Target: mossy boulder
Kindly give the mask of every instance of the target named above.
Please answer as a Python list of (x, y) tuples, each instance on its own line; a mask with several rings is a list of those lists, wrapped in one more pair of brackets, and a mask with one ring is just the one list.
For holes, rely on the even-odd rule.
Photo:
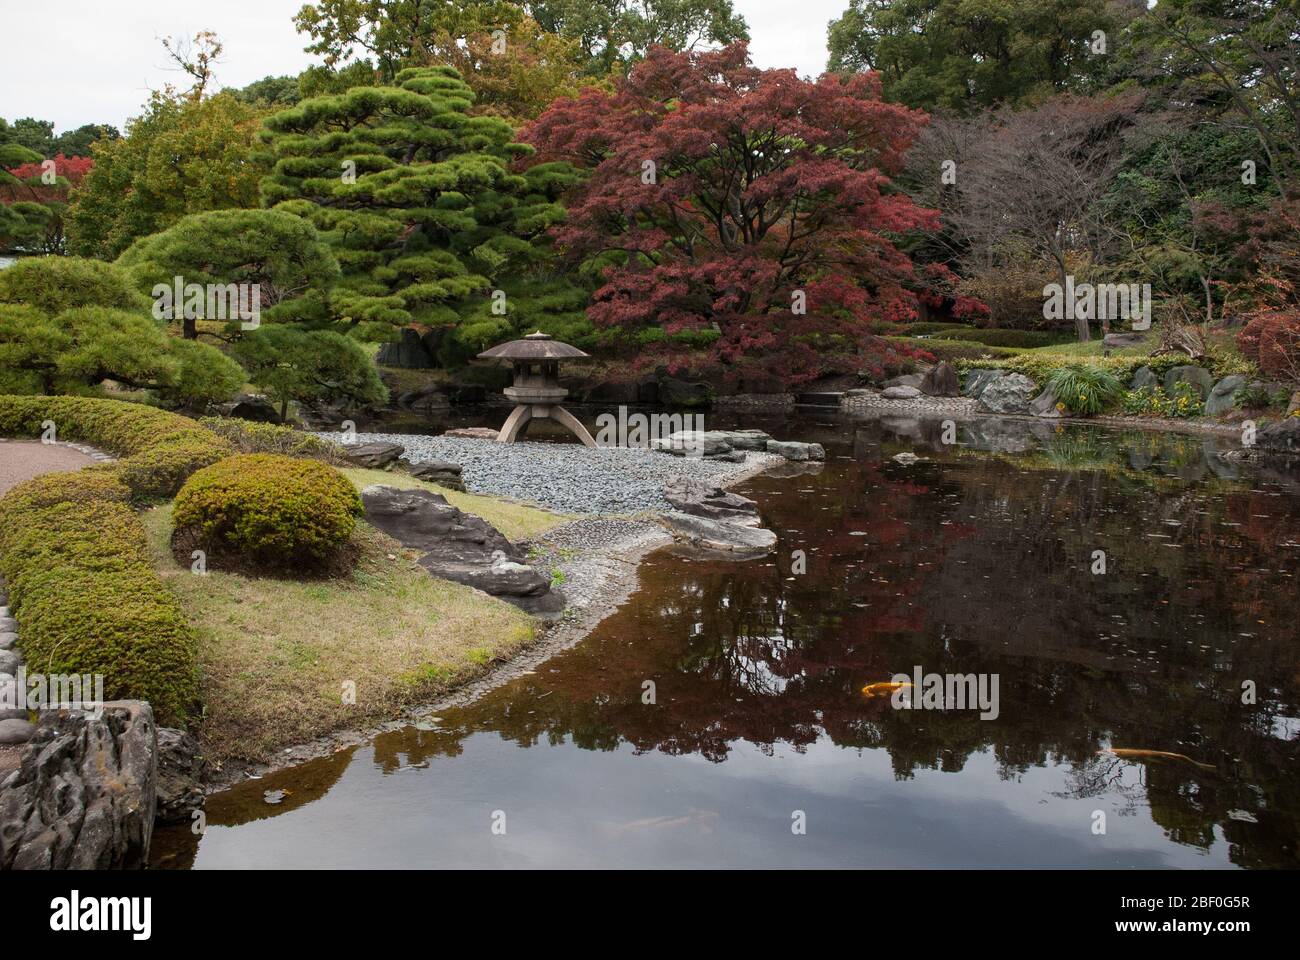
[(1214, 378), (1208, 370), (1196, 365), (1180, 365), (1167, 370), (1163, 379), (1163, 386), (1166, 394), (1174, 395), (1176, 390), (1176, 384), (1183, 382), (1190, 384), (1203, 401), (1208, 397), (1214, 385)]

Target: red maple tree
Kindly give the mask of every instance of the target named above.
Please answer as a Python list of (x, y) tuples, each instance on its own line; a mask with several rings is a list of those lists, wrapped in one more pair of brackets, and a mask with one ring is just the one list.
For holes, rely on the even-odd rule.
[[(43, 162), (23, 164), (8, 171), (17, 181), (0, 184), (0, 205), (9, 206), (19, 205), (16, 210), (25, 206), (37, 210), (44, 209), (39, 218), (34, 218), (35, 246), (46, 253), (63, 254), (66, 244), (63, 216), (72, 190), (79, 186), (96, 161), (91, 157), (67, 157), (61, 153), (52, 158), (53, 171), (47, 171)], [(51, 183), (43, 182), (52, 179)]]
[(531, 163), (569, 161), (589, 172), (571, 199), (568, 223), (555, 232), (559, 248), (599, 269), (604, 284), (595, 291), (588, 315), (598, 327), (621, 331), (642, 348), (641, 363), (665, 361), (671, 370), (706, 360), (734, 379), (763, 376), (793, 384), (878, 363), (892, 348), (875, 334), (916, 315), (919, 291), (930, 284), (893, 239), (909, 230), (937, 227), (938, 212), (918, 207), (890, 182), (927, 117), (923, 113), (882, 101), (880, 82), (874, 73), (803, 80), (792, 70), (760, 70), (750, 64), (744, 42), (714, 51), (677, 53), (657, 47), (611, 92), (591, 87), (576, 98), (560, 98), (522, 136), (538, 149)]
[(45, 169), (41, 163), (24, 164), (7, 171), (24, 183), (0, 188), (0, 201), (34, 200), (38, 202), (46, 200), (65, 199), (70, 189), (79, 185), (94, 164), (93, 157), (68, 157), (60, 153), (53, 158), (55, 176), (68, 182), (45, 185), (40, 181)]

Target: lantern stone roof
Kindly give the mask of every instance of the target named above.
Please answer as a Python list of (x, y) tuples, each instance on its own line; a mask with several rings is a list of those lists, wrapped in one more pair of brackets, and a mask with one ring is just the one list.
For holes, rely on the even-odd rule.
[(538, 331), (523, 338), (495, 346), (479, 354), (478, 359), (519, 360), (527, 361), (589, 358), (588, 354), (571, 345), (555, 340), (549, 335)]

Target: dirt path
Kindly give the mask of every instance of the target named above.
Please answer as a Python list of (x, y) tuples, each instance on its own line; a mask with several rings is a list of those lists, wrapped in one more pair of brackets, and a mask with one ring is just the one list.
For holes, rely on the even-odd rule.
[(0, 439), (0, 497), (18, 483), (45, 473), (75, 471), (96, 462), (91, 456), (61, 444), (47, 444), (36, 441), (20, 441)]

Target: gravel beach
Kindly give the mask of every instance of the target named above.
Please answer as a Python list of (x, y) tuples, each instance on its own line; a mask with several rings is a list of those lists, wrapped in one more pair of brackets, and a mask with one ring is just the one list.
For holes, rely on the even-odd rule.
[[(591, 448), (578, 444), (522, 442), (507, 444), (475, 438), (376, 433), (356, 435), (356, 443), (386, 442), (404, 445), (406, 458), (415, 463), (442, 460), (461, 464), (467, 491), (531, 502), (564, 513), (589, 516), (626, 515), (670, 510), (671, 506), (662, 498), (664, 484), (671, 475), (680, 474), (727, 485), (784, 461), (784, 457), (750, 451), (743, 463), (704, 460), (633, 448)], [(338, 441), (338, 433), (320, 433), (322, 439)]]

